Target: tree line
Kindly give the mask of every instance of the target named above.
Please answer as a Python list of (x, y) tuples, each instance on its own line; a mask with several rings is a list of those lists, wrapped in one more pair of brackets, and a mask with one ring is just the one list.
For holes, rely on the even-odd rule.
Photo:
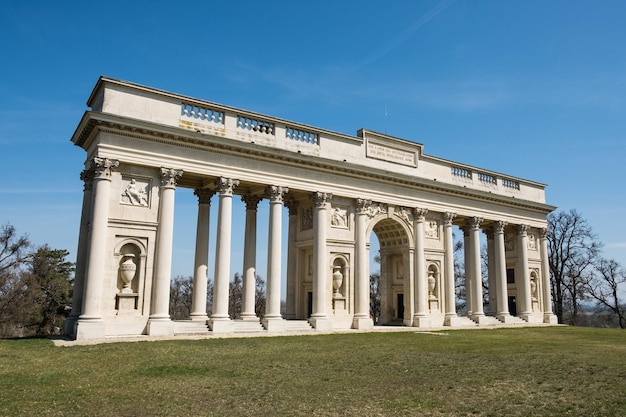
[[(605, 258), (602, 253), (603, 245), (586, 220), (575, 210), (554, 212), (548, 215), (548, 250), (553, 311), (558, 318), (559, 323), (579, 325), (626, 328), (626, 269), (615, 260)], [(68, 250), (51, 248), (47, 245), (33, 246), (26, 235), (20, 236), (12, 225), (6, 224), (0, 227), (0, 337), (19, 337), (55, 335), (62, 332), (64, 319), (71, 313), (72, 289), (75, 265), (66, 259), (69, 254)], [(188, 318), (191, 308), (193, 285), (193, 277), (176, 276), (170, 282), (170, 316), (175, 320)], [(229, 315), (235, 319), (240, 317), (243, 301), (243, 284), (241, 275), (237, 272), (229, 284)], [(463, 312), (465, 295), (462, 261), (462, 242), (456, 241), (455, 246), (455, 276), (459, 312)], [(370, 277), (370, 312), (375, 321), (380, 315), (379, 273), (372, 273)], [(255, 309), (258, 317), (262, 318), (265, 311), (265, 281), (257, 275), (255, 288), (256, 302)], [(213, 283), (208, 281), (207, 314), (211, 316)], [(489, 302), (487, 278), (483, 276), (485, 303)]]

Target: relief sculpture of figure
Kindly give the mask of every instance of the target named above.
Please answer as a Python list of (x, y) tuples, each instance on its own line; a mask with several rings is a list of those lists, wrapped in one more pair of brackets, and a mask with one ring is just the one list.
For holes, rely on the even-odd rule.
[(346, 227), (347, 225), (346, 211), (345, 210), (341, 210), (338, 208), (334, 208), (332, 213), (331, 216), (331, 225), (335, 227)]
[(124, 194), (128, 199), (130, 204), (137, 205), (147, 205), (146, 195), (144, 191), (137, 188), (136, 179), (131, 179), (124, 192)]

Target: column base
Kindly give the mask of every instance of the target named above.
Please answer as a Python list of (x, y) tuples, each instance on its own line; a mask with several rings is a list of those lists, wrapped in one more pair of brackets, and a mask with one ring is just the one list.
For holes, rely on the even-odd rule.
[(190, 320), (196, 322), (207, 322), (209, 318), (208, 319), (208, 315), (200, 313), (198, 314), (192, 314), (194, 313), (190, 314)]
[(234, 323), (229, 319), (209, 319), (208, 323), (209, 327), (213, 333), (234, 333)]
[(412, 325), (413, 327), (426, 328), (432, 327), (432, 324), (430, 318), (422, 316), (414, 316)]
[(372, 318), (366, 317), (354, 317), (353, 320), (352, 327), (353, 329), (366, 330), (370, 330), (374, 327)]
[(551, 313), (545, 313), (543, 317), (543, 323), (556, 325), (557, 323), (558, 325), (558, 317), (555, 315)]
[(264, 318), (262, 321), (263, 327), (269, 332), (281, 332), (286, 330), (286, 323), (284, 319), (280, 318)]
[(173, 322), (169, 319), (149, 319), (147, 327), (147, 334), (151, 336), (174, 336), (174, 326)]
[(76, 340), (94, 339), (105, 338), (105, 323), (101, 320), (82, 320), (79, 318), (76, 322), (73, 331), (74, 336)]
[(315, 317), (311, 316), (309, 319), (309, 324), (317, 330), (321, 331), (325, 331), (332, 330), (333, 326), (332, 325), (332, 321), (327, 317), (326, 316), (322, 317)]

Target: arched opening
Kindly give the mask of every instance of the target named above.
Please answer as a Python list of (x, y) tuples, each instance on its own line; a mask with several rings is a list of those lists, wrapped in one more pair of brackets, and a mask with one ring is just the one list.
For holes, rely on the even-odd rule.
[[(402, 325), (410, 322), (413, 309), (413, 296), (410, 290), (411, 275), (409, 254), (410, 242), (408, 233), (398, 221), (390, 218), (383, 218), (375, 224), (370, 235), (370, 257), (373, 261), (369, 265), (378, 265), (378, 271), (371, 270), (370, 278), (370, 303), (374, 325)], [(372, 250), (378, 243), (378, 253)]]

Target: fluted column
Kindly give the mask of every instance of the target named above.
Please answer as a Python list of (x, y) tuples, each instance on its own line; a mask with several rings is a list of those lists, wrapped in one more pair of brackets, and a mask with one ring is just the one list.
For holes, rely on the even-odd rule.
[(353, 328), (358, 329), (368, 329), (373, 327), (373, 322), (370, 316), (370, 283), (368, 263), (369, 259), (367, 249), (366, 221), (368, 210), (371, 205), (371, 200), (363, 199), (356, 199), (355, 225), (356, 245), (355, 249), (356, 265), (355, 313), (353, 320)]
[(478, 217), (473, 217), (468, 220), (469, 232), (469, 253), (472, 261), (471, 264), (472, 298), (472, 319), (475, 321), (479, 321), (484, 315), (482, 298), (482, 277), (481, 268), (480, 245), (480, 224), (483, 219)]
[(159, 223), (156, 244), (154, 285), (153, 290), (154, 295), (151, 306), (151, 313), (148, 328), (148, 335), (168, 335), (173, 334), (173, 327), (169, 314), (169, 304), (171, 273), (174, 223), (174, 209), (176, 180), (183, 175), (182, 170), (167, 168), (161, 168), (161, 184), (159, 210)]
[(267, 267), (267, 276), (268, 278), (266, 312), (263, 321), (264, 327), (269, 331), (277, 331), (284, 330), (285, 326), (284, 322), (280, 313), (281, 279), (281, 238), (282, 212), (283, 198), (284, 194), (288, 192), (288, 188), (279, 186), (268, 186), (266, 192), (269, 196), (270, 203), (269, 214), (268, 258)]
[(508, 307), (508, 294), (507, 287), (506, 264), (504, 229), (507, 223), (503, 221), (497, 221), (493, 223), (494, 245), (494, 263), (496, 287), (497, 309), (496, 317), (501, 321), (505, 322), (510, 321), (510, 315)]
[(327, 330), (331, 328), (331, 323), (327, 314), (327, 298), (328, 276), (330, 267), (327, 262), (327, 245), (326, 241), (327, 229), (327, 211), (326, 206), (332, 197), (331, 193), (316, 192), (311, 195), (314, 202), (313, 229), (314, 234), (313, 245), (313, 311), (309, 321), (317, 330)]
[(540, 239), (539, 239), (541, 255), (541, 272), (542, 278), (543, 300), (543, 323), (558, 324), (558, 318), (553, 314), (552, 309), (551, 284), (550, 279), (550, 271), (548, 253), (548, 248), (547, 237), (548, 229), (543, 227), (540, 231)]
[(296, 250), (297, 252), (296, 244), (298, 217), (298, 202), (292, 199), (284, 202), (284, 205), (287, 207), (289, 215), (288, 228), (287, 257), (286, 297), (286, 306), (285, 319), (292, 320), (296, 319), (297, 276)]
[(89, 232), (90, 218), (92, 213), (93, 181), (93, 171), (86, 169), (81, 173), (80, 177), (84, 182), (84, 189), (79, 237), (77, 250), (75, 276), (73, 287), (72, 304), (72, 308), (70, 316), (66, 320), (64, 326), (64, 334), (71, 337), (75, 337), (75, 324), (82, 311), (85, 276), (85, 272), (87, 268), (87, 259), (89, 240)]
[(75, 335), (77, 339), (95, 338), (104, 337), (104, 325), (101, 314), (102, 293), (104, 282), (104, 274), (105, 268), (107, 232), (109, 211), (109, 205), (112, 171), (119, 166), (119, 161), (96, 157), (92, 160), (90, 169), (93, 173), (93, 205), (91, 225), (91, 233), (89, 239), (87, 261), (82, 304), (82, 312), (77, 322)]
[(453, 225), (453, 221), (456, 216), (456, 213), (447, 212), (444, 216), (443, 228), (444, 234), (444, 262), (445, 284), (445, 292), (446, 296), (445, 301), (445, 315), (444, 324), (449, 326), (453, 325), (456, 318), (457, 318), (456, 305), (455, 279), (454, 262), (454, 250), (453, 233), (452, 229)]
[(232, 224), (232, 199), (234, 188), (239, 184), (239, 180), (220, 177), (215, 180), (215, 186), (219, 193), (218, 222), (217, 227), (213, 301), (213, 311), (209, 324), (213, 332), (218, 333), (232, 332), (233, 328), (228, 312), (231, 246)]
[(424, 249), (424, 225), (426, 209), (414, 208), (414, 244), (415, 248), (414, 255), (415, 260), (414, 265), (415, 269), (414, 273), (415, 281), (415, 294), (416, 310), (413, 319), (413, 326), (420, 327), (430, 327), (431, 323), (427, 315), (427, 307), (428, 285), (426, 273), (426, 265)]
[(194, 276), (194, 280), (192, 296), (192, 303), (190, 315), (191, 320), (198, 321), (204, 321), (208, 320), (206, 308), (207, 302), (208, 266), (208, 262), (210, 219), (210, 206), (211, 198), (214, 194), (214, 190), (209, 190), (202, 188), (198, 188), (193, 192), (198, 198), (198, 212), (196, 236)]
[(517, 225), (517, 244), (518, 266), (516, 276), (516, 280), (518, 284), (518, 294), (520, 298), (518, 304), (520, 307), (520, 317), (528, 321), (532, 315), (532, 310), (530, 284), (528, 256), (528, 241), (527, 232), (530, 226), (526, 225)]
[(245, 195), (240, 198), (246, 205), (246, 214), (244, 244), (243, 273), (243, 287), (242, 291), (243, 305), (241, 316), (242, 320), (258, 321), (255, 310), (256, 280), (256, 250), (257, 228), (257, 213), (258, 203), (263, 198), (253, 195)]

